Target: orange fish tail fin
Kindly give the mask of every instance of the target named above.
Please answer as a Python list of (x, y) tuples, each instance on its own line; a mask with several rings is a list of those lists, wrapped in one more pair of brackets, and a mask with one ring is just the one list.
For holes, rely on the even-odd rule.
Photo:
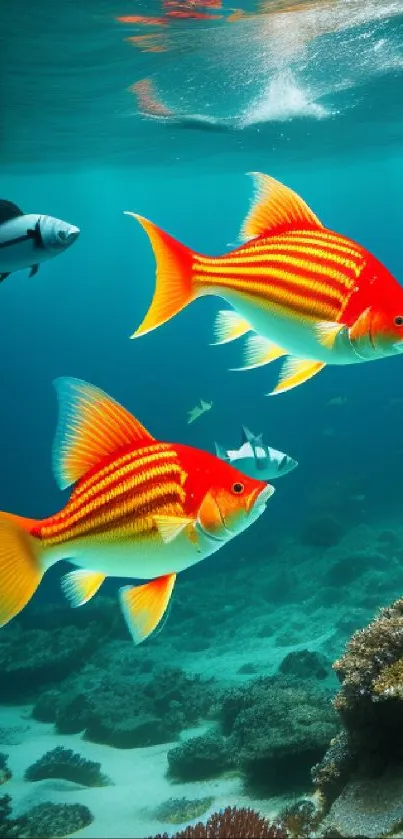
[(0, 627), (6, 624), (22, 610), (32, 597), (40, 583), (43, 575), (41, 564), (42, 548), (40, 539), (31, 533), (39, 523), (34, 520), (0, 512)]
[(198, 296), (192, 277), (193, 254), (191, 250), (183, 245), (150, 221), (136, 214), (128, 212), (127, 215), (132, 215), (141, 225), (149, 237), (156, 261), (156, 285), (153, 299), (150, 307), (143, 321), (131, 337), (134, 338), (147, 333), (168, 321), (183, 309)]

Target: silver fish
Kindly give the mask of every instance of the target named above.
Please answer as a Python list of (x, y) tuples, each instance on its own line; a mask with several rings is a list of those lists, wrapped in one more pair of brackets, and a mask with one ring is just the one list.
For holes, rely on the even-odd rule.
[(30, 276), (34, 276), (37, 272), (41, 263), (60, 254), (72, 245), (79, 236), (80, 230), (75, 226), (58, 219), (45, 215), (33, 214), (25, 215), (17, 205), (0, 198), (0, 282), (7, 278), (12, 272), (30, 267)]
[(273, 480), (289, 473), (298, 466), (298, 462), (288, 455), (263, 443), (262, 434), (256, 436), (246, 427), (242, 425), (242, 444), (237, 450), (228, 450), (216, 442), (215, 447), (217, 456), (229, 463), (233, 464), (250, 477), (265, 480)]

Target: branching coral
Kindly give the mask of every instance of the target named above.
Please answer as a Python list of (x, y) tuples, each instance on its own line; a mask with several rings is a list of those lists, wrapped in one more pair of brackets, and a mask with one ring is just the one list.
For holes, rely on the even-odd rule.
[(109, 783), (108, 779), (100, 772), (101, 768), (100, 763), (89, 761), (81, 757), (80, 755), (62, 747), (58, 747), (43, 755), (42, 757), (28, 768), (25, 773), (25, 780), (30, 781), (37, 781), (48, 778), (56, 778), (68, 780), (85, 786), (94, 787), (104, 786)]
[[(253, 810), (246, 808), (227, 807), (225, 810), (212, 814), (205, 824), (201, 823), (188, 827), (174, 835), (171, 839), (286, 839), (289, 835), (285, 827), (280, 823), (271, 823), (266, 819)], [(168, 834), (164, 834), (154, 839), (168, 839)]]

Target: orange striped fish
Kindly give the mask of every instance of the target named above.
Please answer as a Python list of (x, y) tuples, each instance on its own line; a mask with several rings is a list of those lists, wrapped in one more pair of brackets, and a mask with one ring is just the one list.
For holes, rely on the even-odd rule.
[(244, 244), (224, 256), (208, 257), (191, 251), (146, 219), (133, 213), (148, 235), (155, 255), (157, 266), (155, 295), (146, 317), (132, 337), (143, 335), (167, 321), (198, 297), (208, 294), (223, 297), (234, 309), (218, 313), (216, 324), (216, 343), (224, 343), (251, 332), (246, 344), (244, 369), (260, 366), (286, 356), (274, 394), (287, 391), (311, 378), (328, 364), (353, 364), (394, 355), (403, 351), (403, 290), (388, 270), (367, 250), (352, 240), (325, 228), (305, 202), (292, 190), (266, 175), (252, 172), (255, 189), (254, 201), (240, 233)]
[(167, 609), (177, 573), (209, 556), (247, 527), (260, 516), (274, 488), (266, 482), (250, 478), (211, 454), (186, 446), (156, 441), (130, 413), (100, 390), (80, 380), (67, 378), (56, 381), (60, 407), (60, 416), (53, 454), (55, 473), (61, 490), (75, 484), (70, 499), (60, 512), (41, 521), (0, 512), (0, 626), (5, 624), (21, 611), (35, 592), (46, 570), (60, 559), (68, 558), (80, 568), (63, 577), (63, 589), (74, 607), (84, 604), (96, 593), (107, 576), (120, 576), (151, 580), (142, 586), (120, 588), (120, 603), (135, 644), (141, 642), (155, 629)]

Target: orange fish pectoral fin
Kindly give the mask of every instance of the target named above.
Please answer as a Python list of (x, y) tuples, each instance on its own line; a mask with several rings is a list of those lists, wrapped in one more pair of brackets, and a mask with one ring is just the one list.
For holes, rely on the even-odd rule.
[(105, 579), (105, 575), (101, 573), (88, 571), (84, 569), (81, 569), (66, 573), (61, 582), (63, 592), (73, 608), (76, 608), (88, 602), (97, 592)]
[(254, 194), (249, 212), (241, 228), (240, 238), (243, 242), (262, 235), (271, 235), (291, 229), (313, 229), (323, 228), (322, 223), (300, 196), (292, 190), (270, 176), (259, 173), (249, 173), (254, 183)]
[(259, 335), (252, 335), (246, 341), (244, 353), (244, 363), (242, 367), (232, 369), (238, 371), (242, 371), (252, 369), (266, 365), (286, 355), (287, 351), (270, 341)]
[(312, 360), (301, 359), (296, 357), (288, 357), (284, 363), (281, 372), (278, 384), (269, 395), (274, 395), (285, 392), (294, 388), (308, 380), (321, 371), (326, 366), (324, 362), (320, 362)]
[(151, 443), (154, 439), (138, 420), (117, 402), (101, 390), (81, 380), (67, 377), (54, 380), (59, 402), (59, 421), (53, 449), (53, 469), (61, 490), (66, 488), (77, 481), (104, 458), (126, 445), (137, 445), (141, 442)]
[(43, 574), (40, 561), (41, 557), (41, 545), (39, 540), (31, 535), (25, 527), (22, 518), (20, 522), (7, 514), (0, 513), (0, 626), (4, 626), (22, 610), (32, 597), (41, 581)]
[(194, 526), (195, 522), (194, 518), (187, 517), (163, 515), (155, 515), (153, 520), (157, 527), (160, 536), (165, 544), (168, 544), (173, 541), (187, 528), (191, 525)]
[(251, 325), (234, 310), (220, 310), (216, 316), (214, 326), (214, 333), (215, 339), (211, 345), (218, 345), (228, 343), (244, 335), (252, 329)]
[(164, 615), (168, 606), (176, 579), (175, 573), (157, 578), (146, 584), (138, 587), (126, 586), (120, 589), (119, 594), (121, 608), (129, 630), (135, 644), (139, 644), (147, 638), (157, 627)]
[(326, 321), (317, 323), (314, 329), (317, 339), (322, 346), (328, 349), (333, 349), (337, 336), (346, 328), (345, 324), (336, 322)]
[(197, 297), (192, 278), (193, 253), (190, 249), (183, 245), (150, 221), (137, 214), (126, 211), (125, 215), (133, 216), (143, 228), (147, 234), (154, 253), (156, 264), (156, 286), (151, 305), (143, 321), (131, 337), (136, 338), (149, 332), (168, 321), (178, 313)]

